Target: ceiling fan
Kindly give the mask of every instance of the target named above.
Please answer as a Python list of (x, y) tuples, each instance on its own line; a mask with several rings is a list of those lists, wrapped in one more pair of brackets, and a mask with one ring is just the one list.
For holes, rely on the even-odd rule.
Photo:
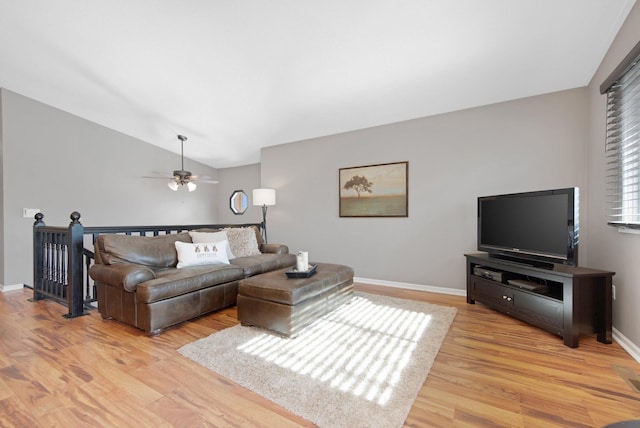
[(195, 181), (215, 184), (220, 182), (207, 176), (201, 176), (193, 175), (191, 172), (184, 169), (184, 143), (187, 139), (187, 137), (183, 135), (176, 135), (181, 144), (181, 170), (173, 170), (173, 177), (143, 177), (146, 178), (156, 178), (167, 179), (171, 180), (167, 184), (170, 189), (174, 191), (178, 190), (179, 186), (186, 185), (189, 192), (196, 190), (197, 186)]

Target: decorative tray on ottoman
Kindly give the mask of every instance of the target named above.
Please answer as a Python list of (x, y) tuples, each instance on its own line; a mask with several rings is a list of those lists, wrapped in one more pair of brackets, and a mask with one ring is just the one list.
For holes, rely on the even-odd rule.
[(293, 267), (285, 272), (288, 278), (306, 278), (311, 276), (316, 273), (317, 267), (317, 265), (310, 265), (308, 270), (300, 271), (299, 271), (294, 267)]

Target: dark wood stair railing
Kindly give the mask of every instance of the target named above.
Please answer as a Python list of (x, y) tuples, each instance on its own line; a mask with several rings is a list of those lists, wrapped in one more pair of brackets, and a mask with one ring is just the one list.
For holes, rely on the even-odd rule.
[(70, 214), (71, 223), (66, 227), (52, 226), (45, 225), (43, 213), (36, 214), (33, 229), (33, 263), (34, 269), (33, 301), (49, 299), (67, 306), (69, 310), (65, 317), (70, 318), (86, 315), (96, 302), (97, 296), (95, 285), (89, 275), (89, 270), (95, 259), (92, 249), (99, 235), (105, 233), (114, 233), (130, 235), (155, 236), (205, 228), (244, 227), (255, 226), (263, 230), (263, 223), (185, 225), (153, 226), (125, 226), (85, 227), (80, 223), (81, 214), (75, 211)]
[[(82, 291), (82, 285), (83, 227), (79, 220), (81, 215), (75, 211), (70, 215), (71, 221), (68, 227), (60, 227), (46, 226), (43, 220), (44, 216), (41, 212), (35, 215), (34, 232), (33, 258), (34, 268), (33, 301), (48, 298), (68, 306), (70, 312), (64, 316), (71, 318), (87, 314), (84, 310), (84, 299)], [(80, 283), (80, 288), (71, 285)]]

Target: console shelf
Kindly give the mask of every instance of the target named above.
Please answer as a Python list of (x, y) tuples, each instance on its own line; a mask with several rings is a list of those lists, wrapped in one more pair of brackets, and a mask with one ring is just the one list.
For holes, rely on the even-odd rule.
[[(555, 265), (550, 269), (530, 266), (490, 257), (485, 253), (478, 254), (466, 254), (467, 264), (467, 303), (472, 304), (478, 301), (494, 309), (507, 314), (562, 337), (566, 346), (578, 347), (579, 335), (596, 333), (598, 341), (608, 344), (612, 342), (612, 279), (614, 272), (561, 265)], [(540, 284), (545, 286), (543, 290), (531, 290), (507, 283), (509, 279), (525, 281), (530, 284)], [(473, 273), (476, 267), (487, 269), (501, 274), (501, 282), (485, 276), (479, 276)]]

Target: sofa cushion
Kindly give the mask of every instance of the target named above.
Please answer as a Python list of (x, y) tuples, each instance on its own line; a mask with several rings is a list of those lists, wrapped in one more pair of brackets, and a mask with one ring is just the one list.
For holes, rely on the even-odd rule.
[[(226, 231), (222, 230), (217, 232), (206, 232), (192, 231), (188, 232), (191, 237), (193, 243), (214, 243), (222, 241), (229, 241)], [(236, 256), (232, 253), (230, 245), (227, 245), (227, 256), (229, 260), (233, 260)]]
[(293, 254), (261, 254), (251, 256), (235, 258), (231, 264), (242, 267), (243, 271), (245, 277), (256, 275), (275, 270), (293, 266), (296, 264), (296, 256)]
[(180, 269), (172, 268), (155, 271), (157, 278), (147, 281), (138, 284), (136, 289), (137, 301), (143, 303), (149, 303), (181, 295), (219, 284), (235, 281), (243, 278), (243, 269), (237, 266), (230, 264), (218, 264), (214, 265), (208, 265), (188, 267)]
[(188, 243), (177, 241), (175, 244), (178, 259), (177, 268), (183, 268), (191, 266), (207, 265), (212, 264), (229, 264), (229, 260), (227, 254), (228, 241), (224, 240), (219, 242), (199, 243)]
[(134, 263), (146, 266), (162, 268), (171, 267), (175, 267), (177, 263), (177, 253), (175, 247), (175, 241), (187, 242), (191, 242), (191, 238), (187, 232), (182, 233), (162, 235), (152, 237), (114, 234), (102, 234), (98, 236), (95, 246), (97, 252), (100, 252), (100, 259), (103, 264), (110, 265), (120, 263)]

